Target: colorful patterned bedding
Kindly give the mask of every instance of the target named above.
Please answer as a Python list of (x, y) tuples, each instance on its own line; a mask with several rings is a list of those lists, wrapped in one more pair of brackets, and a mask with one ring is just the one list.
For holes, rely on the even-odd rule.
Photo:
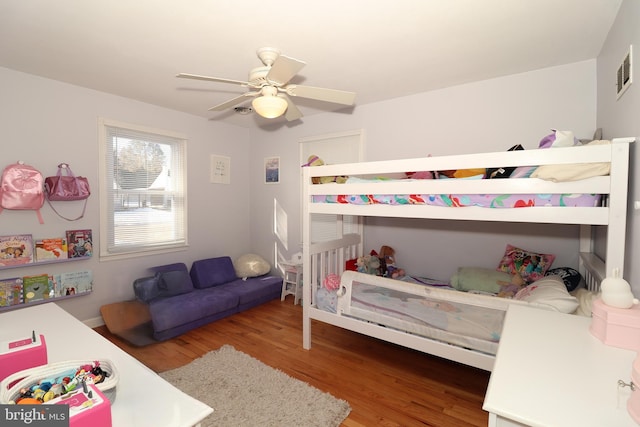
[(602, 196), (594, 194), (517, 194), (513, 195), (507, 194), (492, 195), (478, 194), (465, 195), (451, 194), (418, 194), (402, 195), (368, 194), (366, 195), (313, 195), (313, 203), (331, 203), (365, 205), (374, 204), (403, 205), (428, 205), (448, 207), (460, 207), (475, 206), (491, 208), (513, 208), (541, 206), (588, 207), (598, 207)]

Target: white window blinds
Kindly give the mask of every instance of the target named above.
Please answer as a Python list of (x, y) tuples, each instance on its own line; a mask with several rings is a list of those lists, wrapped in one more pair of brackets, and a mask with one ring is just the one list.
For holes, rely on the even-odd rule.
[(101, 256), (128, 254), (181, 247), (186, 246), (186, 140), (182, 137), (160, 131), (144, 129), (132, 126), (102, 120), (102, 149), (101, 198), (103, 209), (101, 209), (103, 230), (101, 241)]

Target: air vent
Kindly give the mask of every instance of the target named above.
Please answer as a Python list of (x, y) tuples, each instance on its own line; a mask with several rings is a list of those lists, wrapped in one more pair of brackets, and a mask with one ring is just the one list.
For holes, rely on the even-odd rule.
[(234, 111), (239, 114), (244, 115), (250, 114), (254, 110), (250, 107), (236, 107), (235, 106)]
[(616, 87), (617, 95), (617, 100), (621, 97), (631, 84), (632, 82), (632, 46), (630, 45), (628, 53), (625, 56), (617, 71)]

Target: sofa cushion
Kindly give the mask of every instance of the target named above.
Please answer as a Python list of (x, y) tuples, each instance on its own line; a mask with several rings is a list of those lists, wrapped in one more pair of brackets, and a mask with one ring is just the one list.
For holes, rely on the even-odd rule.
[(151, 269), (154, 273), (172, 271), (183, 271), (188, 272), (188, 269), (185, 263), (173, 263), (169, 264), (160, 266), (152, 267)]
[(149, 309), (152, 320), (154, 331), (162, 331), (193, 322), (198, 320), (218, 313), (232, 311), (238, 308), (238, 296), (221, 289), (215, 288), (208, 289), (196, 289), (191, 292), (167, 298), (158, 298), (152, 301), (149, 305)]
[(147, 303), (160, 296), (158, 285), (158, 276), (152, 276), (148, 277), (140, 278), (136, 279), (133, 284), (134, 292), (136, 299), (142, 302)]
[(201, 289), (224, 284), (236, 280), (237, 278), (234, 266), (231, 258), (227, 256), (212, 258), (194, 261), (192, 265), (190, 273), (194, 287)]
[(224, 284), (217, 287), (238, 297), (240, 306), (246, 305), (254, 301), (261, 301), (275, 294), (280, 296), (282, 287), (282, 278), (275, 276), (265, 276), (261, 277), (251, 278), (245, 280), (239, 279)]
[(190, 276), (187, 271), (179, 270), (175, 270), (173, 271), (168, 271), (156, 273), (159, 296), (166, 297), (178, 295), (193, 291), (194, 289)]

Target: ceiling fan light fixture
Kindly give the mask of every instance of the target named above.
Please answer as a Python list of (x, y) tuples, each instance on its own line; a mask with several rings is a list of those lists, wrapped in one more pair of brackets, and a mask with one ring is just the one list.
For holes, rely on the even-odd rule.
[(275, 96), (268, 95), (266, 96), (262, 96), (255, 98), (252, 102), (253, 109), (261, 116), (267, 118), (276, 118), (284, 114), (286, 110), (288, 105), (286, 101), (282, 98)]
[(299, 120), (303, 115), (291, 98), (293, 97), (351, 106), (355, 103), (355, 93), (332, 89), (298, 85), (289, 83), (307, 63), (281, 54), (278, 49), (267, 47), (258, 50), (257, 54), (263, 65), (249, 70), (249, 81), (243, 81), (195, 74), (179, 73), (176, 77), (216, 82), (235, 84), (249, 89), (249, 91), (210, 108), (209, 111), (222, 111), (233, 107), (238, 114), (247, 114), (251, 112), (251, 108), (238, 106), (246, 102), (249, 97), (253, 99), (252, 106), (253, 110), (262, 117), (270, 119), (282, 116), (288, 121)]

